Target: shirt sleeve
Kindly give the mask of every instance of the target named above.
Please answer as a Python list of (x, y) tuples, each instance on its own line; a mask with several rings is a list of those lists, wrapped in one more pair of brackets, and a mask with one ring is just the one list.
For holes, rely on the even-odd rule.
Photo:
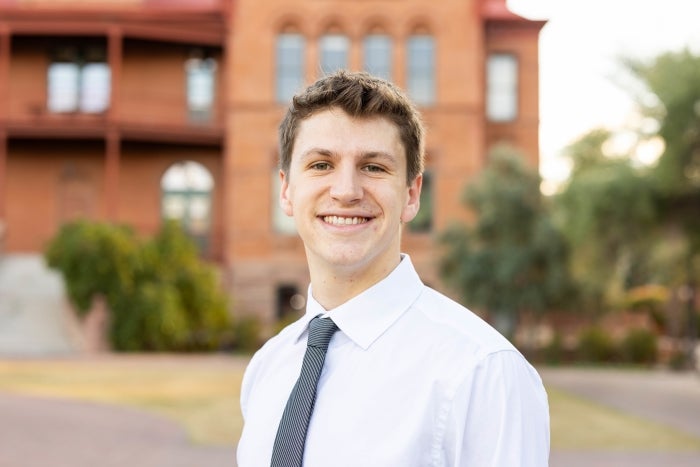
[(444, 444), (446, 465), (452, 467), (464, 466), (495, 467), (548, 467), (550, 440), (549, 411), (546, 391), (539, 376), (533, 367), (516, 350), (502, 350), (485, 356), (476, 367), (469, 371), (455, 391), (451, 413), (445, 435)]

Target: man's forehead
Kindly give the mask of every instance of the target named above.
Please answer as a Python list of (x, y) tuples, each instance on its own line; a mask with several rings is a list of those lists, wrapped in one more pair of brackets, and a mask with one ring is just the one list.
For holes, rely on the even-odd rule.
[[(381, 116), (354, 117), (337, 108), (332, 108), (313, 114), (300, 122), (295, 141), (294, 153), (305, 153), (314, 148), (323, 148), (331, 150), (347, 149), (351, 147), (360, 148), (366, 152), (395, 152), (398, 145), (403, 150), (402, 143), (397, 125), (387, 117)], [(363, 140), (358, 140), (357, 136), (359, 132)]]

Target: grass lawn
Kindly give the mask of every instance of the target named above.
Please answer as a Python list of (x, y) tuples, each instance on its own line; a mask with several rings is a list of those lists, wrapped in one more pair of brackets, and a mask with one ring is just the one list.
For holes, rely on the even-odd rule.
[[(104, 355), (106, 356), (44, 360), (0, 360), (0, 391), (39, 396), (69, 398), (132, 406), (159, 413), (180, 423), (196, 443), (212, 445), (234, 445), (238, 440), (242, 424), (238, 403), (240, 385), (247, 358), (239, 356), (160, 356)], [(560, 391), (549, 389), (553, 449), (592, 450), (700, 450), (700, 440), (668, 428), (611, 410)]]
[(600, 405), (561, 391), (548, 388), (548, 393), (550, 406), (551, 442), (552, 449), (569, 450), (600, 450), (655, 451), (700, 450), (700, 439), (668, 427), (644, 420)]

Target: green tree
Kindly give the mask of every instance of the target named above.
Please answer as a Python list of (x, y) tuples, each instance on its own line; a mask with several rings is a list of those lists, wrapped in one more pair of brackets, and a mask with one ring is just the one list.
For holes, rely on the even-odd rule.
[(660, 192), (665, 195), (679, 197), (685, 194), (696, 200), (700, 189), (700, 57), (687, 50), (665, 53), (648, 62), (632, 59), (623, 59), (623, 63), (635, 78), (641, 83), (644, 90), (637, 98), (638, 104), (645, 116), (657, 122), (658, 131), (652, 132), (649, 136), (659, 136), (664, 139), (665, 149), (654, 172), (654, 179)]
[(567, 266), (568, 250), (564, 239), (550, 220), (548, 202), (540, 193), (540, 178), (537, 172), (527, 167), (522, 156), (509, 147), (503, 146), (494, 149), (490, 155), (488, 165), (478, 178), (467, 186), (463, 198), (464, 205), (475, 217), (475, 222), (467, 224), (454, 224), (440, 236), (445, 252), (441, 259), (440, 268), (443, 279), (461, 293), (468, 306), (483, 308), (490, 313), (497, 328), (511, 338), (521, 312), (528, 311), (537, 313), (562, 305), (572, 292)]
[(613, 306), (631, 289), (638, 286), (658, 284), (677, 291), (676, 296), (685, 299), (688, 334), (693, 341), (697, 334), (695, 300), (700, 264), (700, 57), (687, 50), (662, 54), (648, 61), (623, 58), (622, 63), (635, 85), (627, 88), (635, 90), (642, 118), (637, 129), (640, 144), (651, 138), (663, 142), (663, 152), (655, 165), (643, 166), (635, 161), (634, 149), (620, 157), (605, 152), (616, 135), (604, 130), (593, 131), (568, 147), (564, 153), (572, 162), (571, 176), (560, 195), (556, 199), (556, 218), (573, 250), (572, 270), (589, 309), (604, 309)]
[(670, 285), (682, 290), (687, 309), (688, 333), (691, 342), (697, 341), (697, 312), (694, 299), (697, 295), (698, 279), (700, 275), (700, 56), (687, 49), (679, 52), (664, 53), (649, 61), (630, 59), (623, 60), (624, 65), (642, 85), (643, 91), (639, 100), (640, 107), (648, 118), (656, 121), (658, 130), (648, 135), (663, 138), (665, 148), (651, 176), (655, 191), (659, 217), (666, 233), (685, 247), (682, 257), (666, 266), (682, 271), (674, 276), (683, 278)]
[(195, 245), (175, 223), (166, 223), (155, 237), (146, 241), (139, 239), (126, 227), (82, 221), (64, 225), (46, 249), (47, 264), (61, 272), (65, 280), (69, 297), (81, 316), (88, 312), (93, 300), (97, 295), (105, 297), (110, 313), (109, 337), (115, 350), (134, 351), (179, 351), (216, 349), (230, 328), (227, 301), (215, 269), (199, 260)]
[(624, 290), (632, 286), (644, 284), (649, 281), (650, 268), (646, 257), (650, 242), (653, 237), (656, 215), (653, 192), (646, 170), (635, 167), (629, 156), (614, 156), (605, 153), (605, 148), (612, 136), (608, 130), (597, 129), (590, 132), (566, 148), (563, 155), (570, 159), (572, 168), (570, 176), (560, 193), (554, 197), (556, 223), (565, 235), (572, 250), (572, 274), (580, 291), (581, 303), (585, 309), (595, 314), (604, 310), (612, 303), (621, 299)]

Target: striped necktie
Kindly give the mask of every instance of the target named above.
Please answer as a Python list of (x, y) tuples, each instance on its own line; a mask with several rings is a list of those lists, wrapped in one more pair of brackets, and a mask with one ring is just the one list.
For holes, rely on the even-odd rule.
[(310, 321), (307, 347), (302, 366), (300, 375), (288, 399), (277, 433), (272, 454), (271, 467), (301, 467), (302, 463), (307, 430), (315, 402), (317, 383), (322, 370), (329, 342), (338, 328), (330, 318), (321, 318), (317, 316)]

